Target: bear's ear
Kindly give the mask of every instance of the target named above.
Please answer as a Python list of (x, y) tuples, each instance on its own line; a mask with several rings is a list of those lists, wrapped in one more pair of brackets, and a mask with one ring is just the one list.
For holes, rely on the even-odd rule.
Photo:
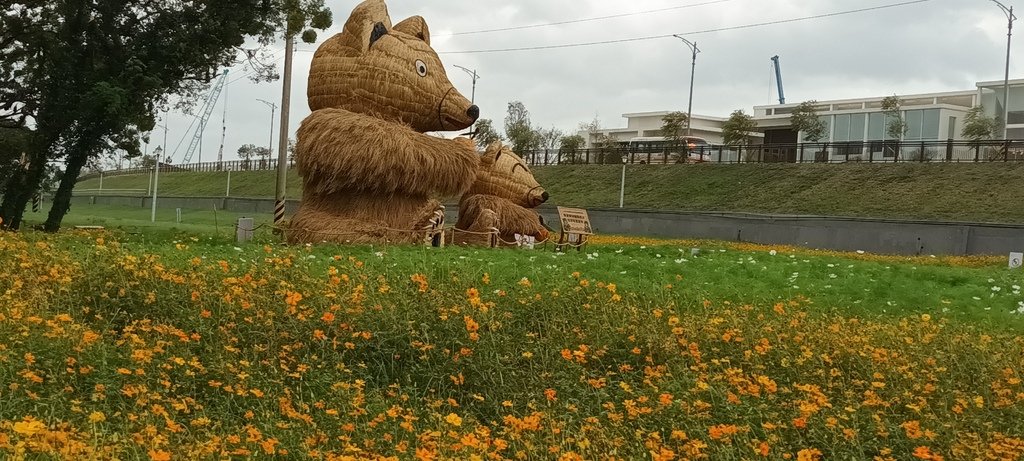
[(353, 35), (357, 40), (361, 51), (366, 52), (378, 40), (389, 32), (392, 28), (386, 5), (383, 0), (366, 0), (357, 6), (353, 11), (345, 26), (345, 32)]
[(402, 32), (423, 40), (429, 47), (430, 44), (430, 34), (429, 29), (424, 19), (420, 16), (412, 16), (395, 25), (393, 29), (396, 31)]
[(386, 27), (382, 22), (377, 22), (374, 26), (371, 32), (369, 39), (368, 49), (373, 46), (374, 43), (384, 36), (388, 34), (388, 31)]

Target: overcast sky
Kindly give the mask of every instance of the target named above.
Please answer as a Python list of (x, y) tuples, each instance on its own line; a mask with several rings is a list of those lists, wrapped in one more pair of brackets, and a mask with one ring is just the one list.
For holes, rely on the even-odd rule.
[[(696, 42), (701, 51), (697, 59), (693, 105), (694, 114), (725, 117), (734, 110), (778, 102), (771, 81), (771, 56), (780, 55), (787, 102), (968, 90), (979, 81), (1003, 80), (1006, 48), (1006, 16), (992, 0), (931, 0), (892, 8), (780, 24), (711, 32), (705, 31), (903, 3), (907, 0), (588, 0), (449, 0), (442, 2), (392, 0), (388, 2), (393, 24), (411, 15), (423, 15), (431, 29), (433, 43), (454, 85), (468, 97), (471, 92), (471, 78), (453, 65), (476, 69), (480, 76), (475, 96), (482, 115), (501, 127), (508, 102), (518, 100), (525, 104), (535, 125), (575, 132), (578, 123), (598, 118), (604, 128), (625, 126), (624, 113), (686, 109), (690, 76), (690, 51), (681, 40), (668, 38), (579, 47), (495, 53), (465, 53), (473, 51), (570, 44), (678, 34)], [(281, 103), (281, 82), (254, 84), (241, 78), (227, 88), (227, 130), (224, 159), (236, 159), (238, 147), (247, 143), (266, 145), (270, 140), (270, 109), (256, 98)], [(297, 44), (292, 94), (291, 137), (309, 111), (305, 98), (309, 62), (317, 45)], [(202, 161), (215, 161), (220, 140), (223, 97), (204, 135)], [(466, 32), (569, 21), (661, 9), (665, 11), (593, 21), (490, 33), (460, 34)], [(357, 1), (327, 0), (335, 16), (334, 27), (319, 36), (321, 41), (339, 32)], [(170, 151), (184, 137), (191, 118), (171, 113), (168, 125)], [(1015, 39), (1010, 78), (1022, 78), (1024, 43)], [(271, 51), (283, 69), (283, 43)], [(163, 132), (154, 134), (150, 150), (162, 141)], [(231, 70), (231, 81), (244, 74), (242, 67)], [(180, 164), (187, 141), (172, 161)], [(1006, 5), (1022, 6), (1020, 0), (1003, 0)], [(275, 120), (275, 153), (278, 134)]]

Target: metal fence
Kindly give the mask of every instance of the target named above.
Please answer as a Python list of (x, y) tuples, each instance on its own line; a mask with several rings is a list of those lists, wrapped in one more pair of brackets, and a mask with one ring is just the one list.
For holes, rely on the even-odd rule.
[[(881, 141), (756, 145), (738, 146), (708, 145), (689, 150), (634, 148), (627, 147), (582, 149), (573, 151), (548, 149), (524, 152), (521, 156), (530, 166), (588, 164), (639, 164), (662, 165), (689, 163), (849, 163), (853, 162), (876, 163), (928, 162), (951, 163), (986, 162), (1024, 162), (1024, 140), (949, 141)], [(237, 160), (176, 165), (161, 164), (160, 173), (184, 172), (257, 171), (276, 170), (277, 159), (265, 160)], [(78, 180), (125, 175), (149, 174), (154, 167), (137, 167), (87, 173)], [(294, 159), (288, 159), (288, 168), (294, 168)]]
[[(160, 173), (183, 172), (211, 172), (234, 171), (260, 171), (277, 170), (277, 158), (269, 160), (236, 160), (216, 162), (208, 162), (176, 165), (172, 164), (160, 163)], [(130, 175), (148, 174), (154, 170), (153, 166), (107, 170), (100, 172), (90, 172), (79, 177), (79, 181), (100, 177), (101, 175), (106, 177)], [(288, 158), (288, 168), (294, 168), (294, 159)]]
[(691, 150), (666, 148), (651, 149), (626, 147), (583, 149), (574, 151), (558, 150), (541, 150), (525, 152), (522, 156), (530, 166), (577, 164), (641, 164), (662, 165), (688, 163), (717, 163), (726, 164), (749, 163), (849, 163), (854, 162), (877, 163), (931, 162), (946, 163), (991, 162), (1024, 162), (1024, 140), (1014, 140), (958, 141), (949, 140), (945, 141), (880, 141), (784, 144), (735, 146), (716, 145), (700, 146)]

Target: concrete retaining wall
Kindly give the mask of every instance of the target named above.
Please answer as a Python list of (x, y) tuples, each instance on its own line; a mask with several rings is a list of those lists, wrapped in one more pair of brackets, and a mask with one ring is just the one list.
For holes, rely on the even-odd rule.
[[(765, 215), (737, 213), (704, 213), (590, 208), (588, 212), (595, 232), (601, 234), (632, 235), (671, 238), (692, 238), (788, 245), (845, 251), (862, 250), (875, 253), (912, 255), (921, 254), (948, 255), (1001, 254), (1024, 250), (1024, 225), (895, 220), (833, 217)], [(217, 209), (243, 213), (272, 214), (274, 199), (244, 198), (160, 197), (157, 205), (164, 208), (212, 209), (215, 204)], [(74, 202), (145, 208), (150, 206), (150, 198), (115, 196), (75, 197)], [(540, 207), (540, 213), (551, 227), (559, 227), (555, 207)], [(448, 223), (456, 223), (457, 207), (451, 204), (446, 211)], [(289, 200), (286, 212), (293, 213), (298, 209), (299, 201)]]

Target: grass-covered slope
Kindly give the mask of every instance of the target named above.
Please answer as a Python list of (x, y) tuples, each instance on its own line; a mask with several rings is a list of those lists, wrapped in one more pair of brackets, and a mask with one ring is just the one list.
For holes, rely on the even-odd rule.
[[(1004, 163), (976, 164), (887, 164), (800, 165), (788, 164), (627, 166), (625, 208), (700, 211), (753, 212), (787, 214), (800, 214), (1019, 223), (1024, 221), (1024, 188), (1020, 185), (1024, 174), (1024, 164)], [(536, 166), (533, 174), (552, 196), (550, 204), (589, 207), (618, 207), (621, 166)], [(221, 196), (225, 193), (226, 173), (169, 173), (161, 176), (161, 195)], [(275, 194), (273, 172), (232, 173), (231, 195), (243, 197), (271, 197)], [(105, 178), (104, 189), (148, 189), (149, 175)], [(299, 179), (293, 170), (289, 180), (289, 196), (297, 198), (301, 195)], [(79, 189), (98, 189), (98, 179), (80, 182)]]

